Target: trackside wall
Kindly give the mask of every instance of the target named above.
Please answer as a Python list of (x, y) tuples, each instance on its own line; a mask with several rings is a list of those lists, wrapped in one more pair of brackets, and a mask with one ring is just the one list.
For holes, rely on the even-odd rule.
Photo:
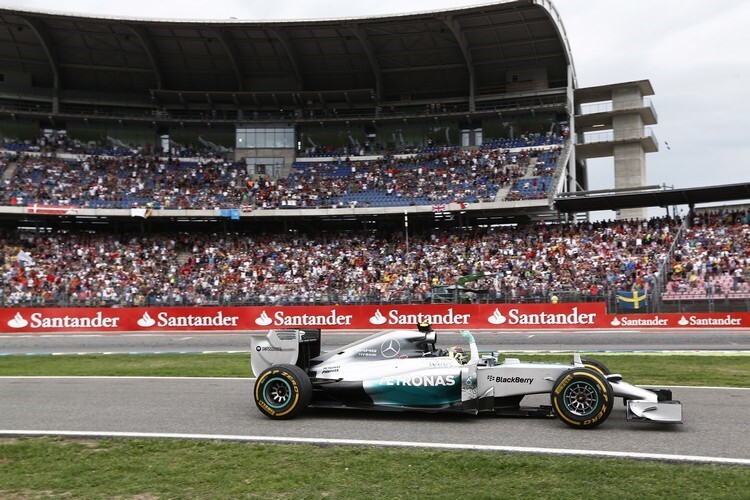
[(680, 313), (608, 315), (604, 303), (563, 303), (559, 304), (441, 304), (407, 305), (403, 304), (348, 306), (282, 306), (145, 308), (0, 308), (0, 334), (59, 333), (186, 332), (231, 332), (260, 331), (273, 328), (309, 327), (330, 330), (361, 330), (409, 328), (422, 321), (430, 321), (438, 329), (528, 330), (541, 329), (574, 329), (591, 328), (616, 330), (631, 328), (750, 328), (750, 313)]

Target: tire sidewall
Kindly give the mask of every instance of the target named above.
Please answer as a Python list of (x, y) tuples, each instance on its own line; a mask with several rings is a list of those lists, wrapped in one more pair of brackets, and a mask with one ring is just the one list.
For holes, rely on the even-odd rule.
[[(595, 428), (603, 423), (612, 411), (614, 400), (613, 391), (610, 384), (599, 372), (589, 368), (573, 368), (561, 374), (555, 382), (551, 394), (551, 402), (554, 410), (560, 420), (571, 427), (581, 429)], [(582, 386), (586, 385), (592, 388), (598, 398), (592, 410), (584, 415), (577, 414), (568, 408), (565, 401), (566, 396), (569, 391)]]
[(604, 378), (611, 373), (611, 372), (605, 364), (597, 360), (584, 358), (581, 361), (585, 367), (586, 367), (600, 373)]

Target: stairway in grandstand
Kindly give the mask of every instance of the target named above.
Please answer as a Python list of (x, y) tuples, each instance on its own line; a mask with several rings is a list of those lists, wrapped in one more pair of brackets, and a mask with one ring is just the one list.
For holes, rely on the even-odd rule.
[[(503, 202), (513, 186), (514, 183), (511, 181), (507, 186), (499, 189), (495, 196), (494, 201), (499, 202)], [(537, 162), (537, 158), (530, 158), (529, 164), (522, 178), (530, 178), (534, 177), (535, 166)]]
[(2, 178), (0, 179), (4, 181), (6, 180), (10, 180), (13, 176), (17, 167), (17, 162), (13, 161), (12, 161), (7, 164), (5, 169), (2, 173)]
[(183, 266), (190, 258), (192, 256), (192, 252), (184, 250), (183, 250), (179, 252), (176, 259), (178, 263), (179, 266)]

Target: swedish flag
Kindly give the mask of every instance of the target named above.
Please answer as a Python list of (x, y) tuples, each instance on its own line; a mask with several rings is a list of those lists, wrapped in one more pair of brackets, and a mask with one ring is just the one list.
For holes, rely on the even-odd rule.
[(626, 292), (622, 291), (618, 292), (618, 301), (621, 308), (626, 309), (636, 310), (646, 306), (647, 302), (647, 295), (645, 291), (641, 290), (642, 291)]

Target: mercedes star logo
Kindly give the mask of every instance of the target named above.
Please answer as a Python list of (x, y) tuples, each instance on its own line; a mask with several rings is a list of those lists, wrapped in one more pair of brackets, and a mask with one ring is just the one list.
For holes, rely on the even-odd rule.
[(381, 344), (381, 351), (382, 355), (386, 358), (392, 358), (398, 355), (400, 351), (400, 342), (395, 339), (388, 339)]

